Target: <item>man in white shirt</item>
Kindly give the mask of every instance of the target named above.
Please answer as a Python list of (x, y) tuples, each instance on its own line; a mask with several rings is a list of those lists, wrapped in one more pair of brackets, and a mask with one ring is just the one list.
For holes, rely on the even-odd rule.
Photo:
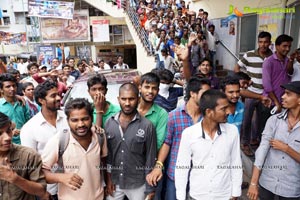
[(27, 68), (28, 63), (24, 63), (23, 59), (20, 59), (20, 63), (18, 63), (17, 68), (17, 69), (20, 73), (21, 74), (27, 74), (28, 73)]
[(118, 56), (117, 59), (118, 64), (117, 62), (117, 64), (113, 66), (113, 69), (129, 69), (129, 66), (125, 63), (123, 63), (123, 57), (122, 56)]
[(93, 69), (95, 72), (103, 70), (107, 70), (111, 69), (109, 65), (108, 64), (103, 61), (105, 60), (100, 60), (98, 63), (98, 65), (93, 67)]
[(212, 24), (211, 23), (208, 27), (207, 36), (207, 41), (210, 57), (211, 62), (213, 62), (213, 73), (215, 74), (215, 58), (217, 47), (218, 42), (219, 44), (219, 37), (217, 33), (215, 31), (215, 26)]
[(176, 196), (178, 200), (186, 200), (186, 187), (189, 180), (190, 186), (189, 197), (191, 200), (196, 199), (212, 199), (217, 200), (232, 199), (236, 199), (241, 195), (242, 173), (242, 166), (240, 154), (240, 146), (238, 130), (236, 126), (231, 124), (226, 123), (229, 112), (229, 104), (225, 94), (217, 90), (208, 90), (202, 94), (200, 101), (200, 109), (203, 116), (203, 120), (192, 126), (187, 128), (183, 131), (179, 148), (178, 153), (175, 171), (175, 176)]
[(300, 48), (298, 48), (295, 53), (296, 53), (296, 57), (295, 58), (296, 60), (293, 65), (294, 71), (294, 72), (291, 78), (291, 81), (300, 81)]
[[(45, 146), (49, 139), (53, 137), (58, 131), (62, 131), (69, 128), (65, 114), (60, 110), (60, 97), (57, 89), (57, 85), (50, 81), (46, 81), (36, 87), (35, 92), (35, 99), (37, 103), (41, 106), (41, 111), (39, 112), (33, 117), (22, 127), (20, 135), (22, 145), (33, 148), (35, 150), (41, 155)], [(51, 195), (55, 195), (57, 192), (57, 186), (52, 184), (47, 186), (47, 190)]]

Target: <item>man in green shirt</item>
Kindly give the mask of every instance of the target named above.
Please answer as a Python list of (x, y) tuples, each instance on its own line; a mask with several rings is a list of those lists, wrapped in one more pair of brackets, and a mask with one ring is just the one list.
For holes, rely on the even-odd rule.
[(88, 79), (87, 83), (88, 87), (88, 91), (94, 102), (94, 104), (93, 123), (104, 128), (106, 122), (111, 116), (120, 111), (120, 107), (111, 103), (107, 101), (106, 102), (105, 96), (107, 92), (107, 81), (104, 75), (100, 74), (98, 74)]
[(159, 77), (155, 74), (151, 72), (141, 75), (141, 79), (139, 87), (140, 95), (141, 95), (140, 100), (138, 106), (138, 112), (143, 116), (152, 122), (156, 129), (157, 137), (157, 146), (158, 150), (160, 149), (161, 145), (162, 145), (166, 135), (166, 129), (168, 118), (168, 113), (161, 107), (154, 103), (154, 100), (158, 94), (160, 81)]
[[(156, 130), (157, 144), (157, 150), (159, 151), (164, 141), (166, 136), (167, 130), (168, 113), (161, 107), (154, 102), (154, 100), (158, 94), (159, 90), (160, 78), (154, 73), (150, 72), (141, 76), (141, 78), (139, 86), (140, 98), (138, 106), (138, 111), (141, 116), (143, 116), (152, 122)], [(156, 189), (154, 200), (161, 199), (162, 181), (160, 181)]]
[(0, 99), (0, 112), (4, 113), (5, 114), (16, 124), (16, 128), (13, 132), (13, 136), (12, 140), (14, 144), (19, 144), (21, 143), (19, 134), (22, 127), (30, 118), (30, 111), (27, 105), (22, 105), (16, 98), (17, 87), (17, 83), (16, 79), (10, 74), (6, 73), (0, 75), (0, 92), (4, 95)]

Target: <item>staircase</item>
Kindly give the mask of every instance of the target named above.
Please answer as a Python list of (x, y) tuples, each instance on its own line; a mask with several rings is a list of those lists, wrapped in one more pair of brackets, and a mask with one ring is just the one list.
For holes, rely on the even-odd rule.
[(145, 73), (151, 71), (156, 65), (155, 61), (154, 52), (147, 35), (146, 31), (140, 26), (138, 16), (134, 7), (130, 7), (124, 0), (121, 1), (121, 4), (115, 5), (117, 1), (112, 2), (108, 2), (104, 0), (84, 0), (89, 4), (104, 12), (113, 17), (120, 18), (124, 18), (129, 30), (136, 45), (137, 61), (137, 68), (140, 72)]

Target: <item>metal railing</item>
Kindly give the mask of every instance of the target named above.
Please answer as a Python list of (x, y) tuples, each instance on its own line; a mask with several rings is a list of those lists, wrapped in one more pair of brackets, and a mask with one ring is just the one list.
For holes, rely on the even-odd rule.
[(219, 40), (220, 44), (233, 56), (236, 60), (239, 60), (239, 58), (226, 44), (221, 40)]
[(135, 1), (133, 0), (122, 0), (116, 1), (118, 0), (112, 0), (111, 2), (117, 6), (122, 8), (126, 14), (129, 18), (131, 22), (137, 33), (137, 34), (148, 54), (149, 55), (154, 55), (154, 48), (153, 48), (146, 31), (140, 24), (138, 14), (137, 16), (137, 11), (135, 6), (130, 6), (130, 1)]

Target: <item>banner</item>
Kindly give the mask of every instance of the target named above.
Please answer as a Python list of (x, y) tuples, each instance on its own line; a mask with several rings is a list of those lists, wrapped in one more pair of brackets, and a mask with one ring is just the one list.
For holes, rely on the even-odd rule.
[(12, 33), (0, 31), (0, 44), (6, 45), (17, 44), (26, 45), (26, 34), (25, 32), (21, 33)]
[(41, 66), (45, 65), (49, 70), (51, 67), (51, 63), (52, 61), (55, 57), (55, 48), (54, 46), (44, 45), (42, 46), (38, 46), (37, 49), (37, 56), (38, 60), (40, 58), (42, 59), (41, 64)]
[(28, 3), (28, 16), (46, 17), (55, 18), (73, 19), (74, 7), (74, 2), (54, 1), (34, 0), (29, 0)]
[(48, 43), (74, 42), (86, 41), (90, 41), (89, 25), (88, 10), (83, 10), (79, 11), (75, 11), (73, 18), (74, 19), (67, 19), (69, 20), (64, 19), (42, 18), (41, 21), (41, 34), (43, 42)]
[(76, 46), (77, 57), (81, 59), (85, 59), (88, 60), (92, 57), (91, 54), (91, 46)]
[(110, 41), (109, 28), (109, 20), (91, 20), (92, 25), (93, 37), (93, 41), (96, 42), (108, 42)]

